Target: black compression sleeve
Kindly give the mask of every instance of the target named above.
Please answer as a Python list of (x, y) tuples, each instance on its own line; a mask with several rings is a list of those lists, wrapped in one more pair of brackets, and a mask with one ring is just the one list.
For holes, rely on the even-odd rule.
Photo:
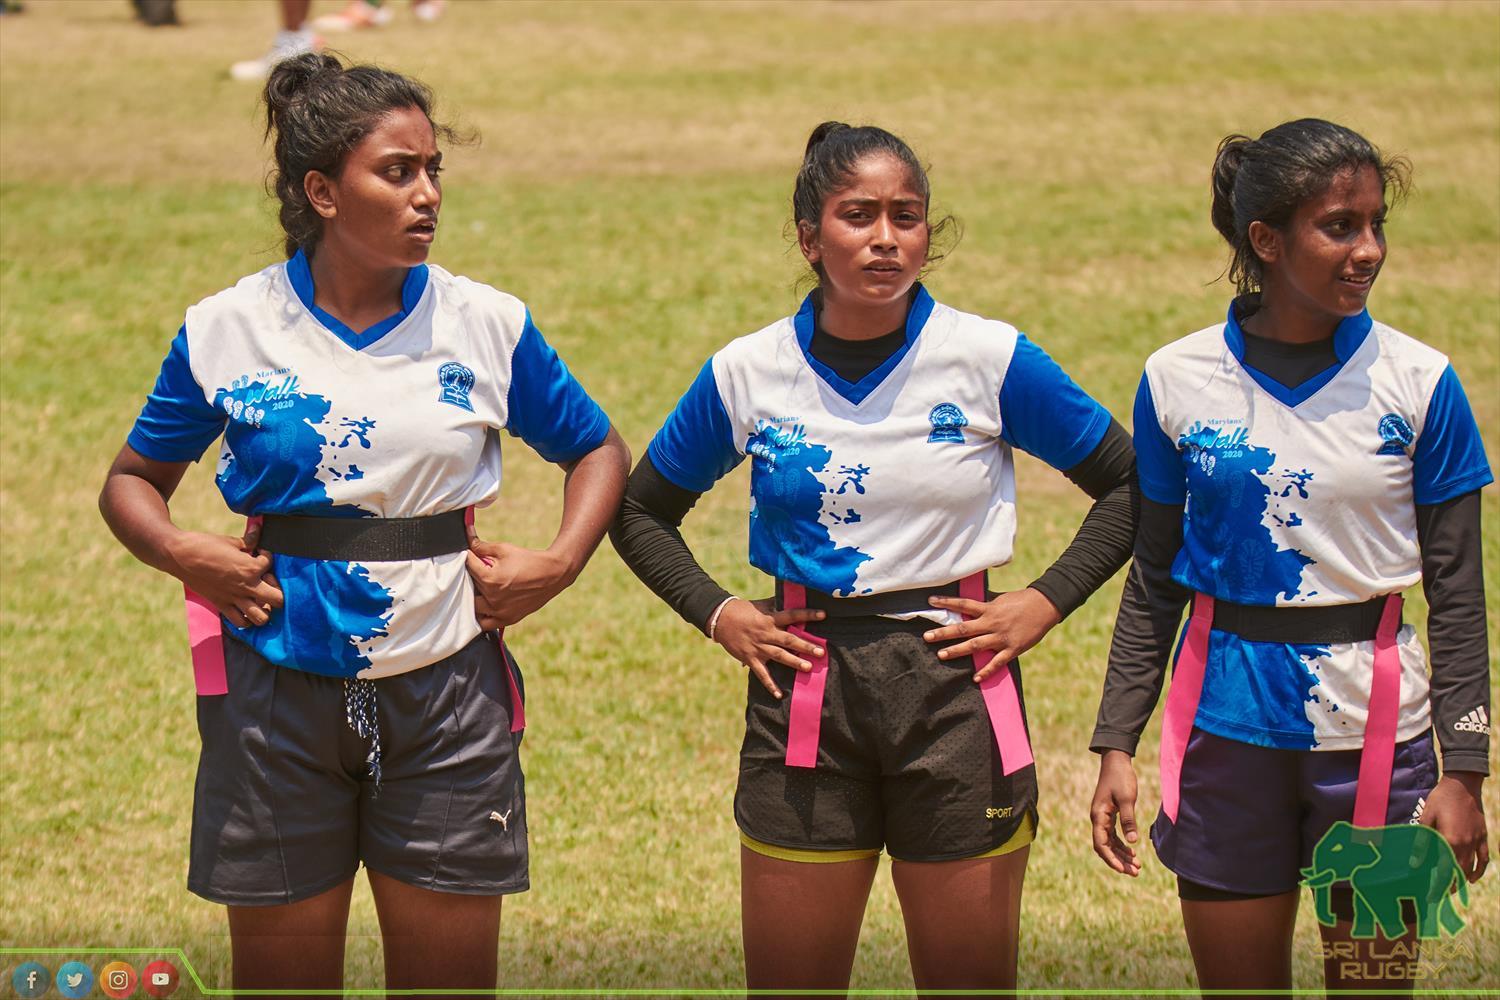
[(1135, 457), (1130, 435), (1114, 420), (1095, 449), (1083, 460), (1063, 474), (1096, 500), (1067, 548), (1031, 587), (1043, 593), (1065, 618), (1079, 607), (1121, 567), (1130, 555), (1139, 509), (1139, 493), (1135, 475)]
[(1183, 505), (1160, 504), (1142, 497), (1134, 560), (1128, 573), (1115, 624), (1105, 681), (1091, 746), (1096, 753), (1115, 748), (1134, 755), (1140, 736), (1160, 696), (1178, 627), (1192, 592), (1171, 578), (1171, 566), (1183, 542)]
[(662, 475), (648, 456), (643, 456), (629, 478), (623, 502), (610, 531), (611, 541), (623, 560), (648, 587), (691, 624), (706, 633), (708, 620), (719, 603), (732, 596), (714, 581), (697, 562), (680, 533), (680, 524), (702, 494), (681, 488)]
[(1488, 773), (1489, 723), (1489, 669), (1482, 564), (1480, 493), (1476, 490), (1439, 504), (1416, 506), (1417, 530), (1422, 562), (1423, 588), (1429, 604), (1428, 641), (1431, 658), (1430, 696), (1433, 722), (1442, 752), (1443, 770)]

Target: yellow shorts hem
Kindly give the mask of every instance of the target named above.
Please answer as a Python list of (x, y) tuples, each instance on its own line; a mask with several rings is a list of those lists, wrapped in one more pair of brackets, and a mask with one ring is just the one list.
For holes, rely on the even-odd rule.
[[(882, 852), (878, 849), (832, 850), (814, 850), (782, 847), (761, 842), (740, 831), (740, 840), (742, 845), (755, 853), (778, 860), (806, 863), (838, 863), (876, 857)], [(1001, 856), (1018, 850), (1029, 845), (1035, 838), (1036, 828), (1031, 816), (1027, 814), (1012, 835), (1005, 842), (993, 849), (957, 860), (969, 860)]]
[(880, 853), (879, 848), (847, 850), (813, 850), (782, 847), (761, 842), (740, 831), (740, 839), (743, 846), (756, 853), (779, 860), (809, 863), (831, 863), (851, 861), (877, 857)]
[(1022, 822), (1008, 840), (999, 846), (989, 851), (971, 856), (972, 859), (1001, 856), (1018, 850), (1029, 845), (1035, 838), (1036, 831), (1034, 821), (1028, 812), (1023, 818)]

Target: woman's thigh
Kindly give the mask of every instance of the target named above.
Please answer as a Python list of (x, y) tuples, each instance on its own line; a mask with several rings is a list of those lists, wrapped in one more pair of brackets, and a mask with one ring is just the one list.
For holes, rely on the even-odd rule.
[(741, 846), (742, 924), (748, 988), (786, 991), (847, 988), (866, 904), (878, 865), (878, 856), (828, 863), (792, 861), (773, 858)]
[(893, 861), (892, 876), (901, 904), (915, 984), (918, 989), (965, 989), (1010, 990), (1016, 988), (1018, 942), (1022, 889), (1030, 845), (996, 856), (937, 862)]

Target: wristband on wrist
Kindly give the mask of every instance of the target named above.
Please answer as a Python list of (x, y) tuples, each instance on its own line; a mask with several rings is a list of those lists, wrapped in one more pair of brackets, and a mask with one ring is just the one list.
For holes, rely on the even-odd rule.
[(706, 631), (707, 637), (711, 640), (715, 640), (715, 631), (720, 616), (723, 610), (728, 604), (737, 599), (736, 597), (730, 596), (721, 601), (715, 608), (707, 622)]

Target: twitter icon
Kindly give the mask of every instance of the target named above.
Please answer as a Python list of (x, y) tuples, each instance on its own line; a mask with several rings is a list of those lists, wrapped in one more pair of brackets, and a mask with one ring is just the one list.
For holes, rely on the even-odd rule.
[(85, 997), (93, 990), (94, 978), (90, 967), (82, 962), (71, 961), (61, 966), (56, 975), (56, 987), (64, 997), (75, 998)]

